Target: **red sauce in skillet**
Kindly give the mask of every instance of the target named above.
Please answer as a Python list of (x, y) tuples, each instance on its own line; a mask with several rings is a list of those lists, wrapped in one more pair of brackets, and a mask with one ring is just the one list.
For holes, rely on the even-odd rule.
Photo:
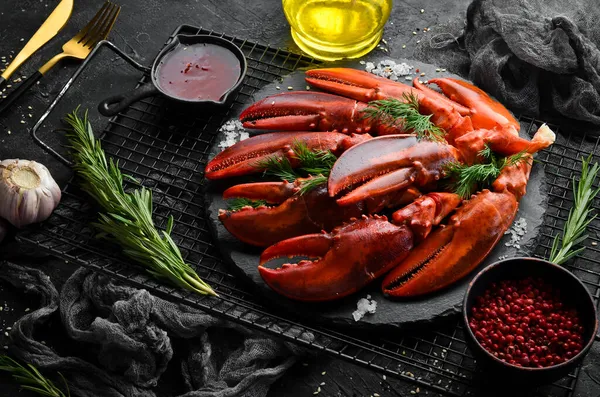
[(192, 45), (178, 45), (161, 60), (157, 71), (158, 83), (164, 92), (174, 97), (191, 100), (219, 100), (237, 81), (241, 72), (240, 62), (236, 56), (226, 48), (210, 43), (200, 43)]

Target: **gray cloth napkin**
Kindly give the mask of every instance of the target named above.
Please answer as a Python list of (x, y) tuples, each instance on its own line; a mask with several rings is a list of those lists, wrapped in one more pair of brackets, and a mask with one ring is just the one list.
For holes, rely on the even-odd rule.
[[(68, 280), (59, 294), (49, 278), (41, 271), (5, 262), (0, 264), (0, 277), (14, 285), (41, 296), (41, 306), (16, 322), (10, 334), (11, 342), (9, 351), (14, 357), (34, 365), (46, 373), (61, 372), (68, 381), (73, 395), (85, 397), (152, 397), (156, 395), (153, 389), (169, 365), (177, 365), (184, 379), (186, 392), (178, 397), (208, 397), (265, 396), (271, 384), (296, 362), (297, 355), (304, 353), (299, 348), (183, 305), (178, 305), (153, 296), (147, 291), (124, 286), (108, 278), (85, 269), (79, 269)], [(69, 337), (81, 344), (98, 359), (93, 364), (79, 357), (62, 357), (49, 347), (33, 338), (36, 331), (59, 309), (64, 329)], [(179, 363), (173, 363), (174, 339), (178, 339), (179, 355), (184, 357)]]
[(431, 41), (423, 41), (414, 53), (416, 58), (462, 74), (493, 95), (513, 110), (537, 116), (541, 110), (555, 111), (566, 117), (586, 121), (600, 126), (600, 23), (600, 3), (596, 0), (574, 0), (566, 2), (562, 0), (474, 0), (468, 7), (466, 21), (455, 21), (435, 29), (442, 34), (432, 35)]

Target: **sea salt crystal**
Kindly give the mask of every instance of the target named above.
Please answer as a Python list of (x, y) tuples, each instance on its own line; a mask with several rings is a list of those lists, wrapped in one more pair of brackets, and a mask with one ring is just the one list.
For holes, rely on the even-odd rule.
[(406, 76), (410, 74), (413, 67), (405, 63), (397, 63), (392, 60), (385, 60), (381, 61), (376, 65), (372, 62), (367, 62), (365, 68), (366, 71), (374, 74), (378, 76), (387, 78), (393, 81), (398, 81), (400, 77)]
[(376, 300), (371, 300), (371, 296), (367, 294), (367, 297), (359, 299), (357, 303), (357, 310), (352, 313), (352, 315), (355, 321), (358, 321), (364, 317), (366, 313), (372, 314), (376, 312), (377, 304)]
[(520, 242), (527, 231), (527, 223), (526, 219), (521, 217), (515, 222), (513, 224), (504, 234), (510, 234), (510, 241), (506, 242), (504, 246), (520, 249)]
[(223, 124), (219, 131), (224, 134), (224, 139), (220, 141), (218, 146), (223, 149), (227, 148), (242, 140), (247, 139), (249, 136), (248, 132), (245, 131), (241, 122), (236, 119), (232, 119)]

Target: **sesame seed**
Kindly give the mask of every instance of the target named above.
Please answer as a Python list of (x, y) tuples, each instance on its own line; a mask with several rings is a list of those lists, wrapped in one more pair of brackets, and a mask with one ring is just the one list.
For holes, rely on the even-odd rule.
[(415, 35), (417, 34), (416, 31), (413, 31), (412, 34)]
[(33, 108), (31, 106), (27, 106), (29, 107), (27, 108), (31, 110)]
[(322, 382), (321, 381), (320, 386), (324, 386), (325, 384), (325, 382)]
[(591, 246), (597, 246), (597, 242), (595, 241), (594, 240), (591, 244), (593, 245)]
[(27, 308), (23, 311), (28, 312), (30, 311), (30, 308)]
[(320, 374), (324, 376), (325, 374), (326, 376), (326, 371), (324, 371)]
[(425, 72), (423, 72), (419, 75), (421, 76), (425, 76)]
[(422, 14), (426, 11), (423, 9), (421, 9), (420, 12)]
[(306, 90), (310, 90), (310, 86), (307, 85), (306, 88)]
[(280, 86), (276, 86), (276, 89), (279, 90), (281, 89)]
[(411, 390), (410, 393), (414, 395), (415, 394), (417, 393), (413, 390)]
[(383, 380), (386, 380), (386, 375), (384, 375), (382, 376)]
[(381, 396), (377, 393), (374, 393), (373, 396), (375, 397), (379, 397)]
[(4, 334), (7, 338), (9, 336), (8, 332), (5, 331)]
[(444, 68), (440, 70), (443, 72), (446, 72), (446, 69)]
[(287, 89), (289, 90), (293, 90), (293, 87), (292, 86), (288, 86)]
[(406, 47), (406, 45), (402, 45), (402, 48), (405, 49)]
[(20, 121), (21, 124), (25, 124), (25, 121), (23, 120)]

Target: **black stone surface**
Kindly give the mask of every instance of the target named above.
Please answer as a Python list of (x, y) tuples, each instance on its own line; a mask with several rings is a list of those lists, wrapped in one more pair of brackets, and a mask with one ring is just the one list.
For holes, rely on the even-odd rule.
[[(280, 0), (118, 0), (122, 11), (109, 39), (140, 62), (149, 65), (173, 30), (181, 24), (190, 24), (244, 37), (250, 40), (298, 51), (291, 39), (288, 25), (282, 12)], [(388, 377), (384, 379), (379, 373), (319, 354), (301, 361), (274, 384), (268, 397), (312, 396), (322, 382), (320, 396), (370, 396), (377, 392), (380, 396), (412, 396), (411, 391), (416, 391), (416, 384)], [(64, 185), (71, 175), (69, 170), (35, 144), (28, 136), (28, 132), (80, 63), (67, 61), (58, 66), (16, 104), (12, 111), (0, 117), (0, 159), (21, 158), (35, 160), (47, 165), (60, 185)], [(411, 58), (417, 43), (444, 33), (440, 26), (449, 21), (464, 20), (469, 0), (395, 0), (392, 12), (383, 36), (388, 43), (389, 55), (377, 49), (374, 53), (395, 58)], [(79, 104), (94, 110), (99, 101), (109, 95), (133, 88), (141, 75), (113, 56), (104, 54), (72, 89), (53, 119), (48, 121), (46, 138), (53, 137), (53, 144), (60, 142), (53, 130), (59, 125), (58, 118)], [(0, 4), (0, 56), (5, 56), (7, 61), (19, 51), (57, 4), (57, 0), (2, 0)], [(103, 0), (76, 0), (71, 19), (63, 30), (24, 64), (17, 74), (28, 76), (60, 50), (62, 45), (90, 20), (102, 4)], [(73, 270), (71, 265), (18, 245), (13, 239), (7, 239), (0, 247), (0, 258), (40, 268), (47, 273), (59, 288)], [(8, 343), (4, 331), (29, 308), (33, 309), (38, 304), (35, 297), (0, 282), (0, 347)], [(595, 346), (584, 363), (574, 395), (578, 397), (597, 397), (600, 393), (599, 349)], [(86, 348), (61, 337), (60, 317), (56, 316), (40, 337), (58, 351), (70, 354)], [(155, 391), (160, 397), (176, 395), (181, 383), (177, 368), (171, 368)], [(0, 373), (0, 396), (34, 396), (26, 391), (19, 392), (18, 386), (6, 374)], [(100, 130), (107, 122), (95, 112), (91, 112), (91, 122)], [(419, 395), (441, 395), (421, 386)], [(494, 395), (488, 388), (481, 396)], [(515, 390), (513, 395), (528, 395)]]
[[(519, 243), (523, 249), (505, 245), (510, 241), (511, 235), (505, 235), (482, 263), (466, 277), (451, 286), (436, 293), (413, 299), (391, 300), (384, 297), (381, 291), (381, 278), (356, 293), (337, 301), (322, 303), (307, 303), (297, 302), (281, 296), (270, 289), (260, 276), (257, 269), (261, 250), (239, 241), (229, 233), (218, 219), (218, 209), (227, 208), (227, 203), (221, 198), (224, 189), (238, 182), (226, 181), (209, 184), (206, 195), (208, 215), (218, 245), (225, 259), (252, 283), (258, 287), (258, 291), (266, 297), (269, 302), (273, 302), (285, 310), (292, 311), (298, 315), (330, 325), (351, 327), (352, 329), (371, 330), (375, 328), (412, 328), (428, 326), (437, 321), (441, 321), (460, 312), (464, 295), (469, 282), (478, 271), (495, 262), (500, 257), (527, 256), (530, 252), (524, 248), (531, 244), (537, 235), (537, 229), (541, 224), (546, 207), (545, 200), (546, 192), (542, 167), (534, 165), (527, 189), (527, 195), (521, 200), (519, 210), (515, 220), (523, 218), (527, 221), (527, 232)], [(253, 101), (260, 100), (268, 96), (284, 92), (306, 89), (305, 75), (303, 71), (296, 71), (278, 82), (268, 85), (254, 95)], [(405, 59), (392, 59), (397, 63), (406, 63), (414, 68), (408, 78), (419, 77), (422, 81), (433, 77), (459, 77), (448, 73), (436, 72), (441, 67)], [(358, 300), (368, 295), (377, 302), (377, 311), (373, 314), (368, 314), (358, 322), (353, 319), (352, 312), (356, 310)], [(335, 65), (364, 70), (365, 66), (357, 61), (341, 63)], [(376, 65), (383, 60), (389, 60), (389, 57), (372, 56), (363, 59)], [(224, 134), (216, 139), (211, 152), (211, 158), (222, 150), (218, 146)], [(527, 126), (523, 126), (522, 130), (527, 131)], [(260, 177), (249, 180), (259, 181)], [(411, 83), (403, 78), (402, 82)]]

